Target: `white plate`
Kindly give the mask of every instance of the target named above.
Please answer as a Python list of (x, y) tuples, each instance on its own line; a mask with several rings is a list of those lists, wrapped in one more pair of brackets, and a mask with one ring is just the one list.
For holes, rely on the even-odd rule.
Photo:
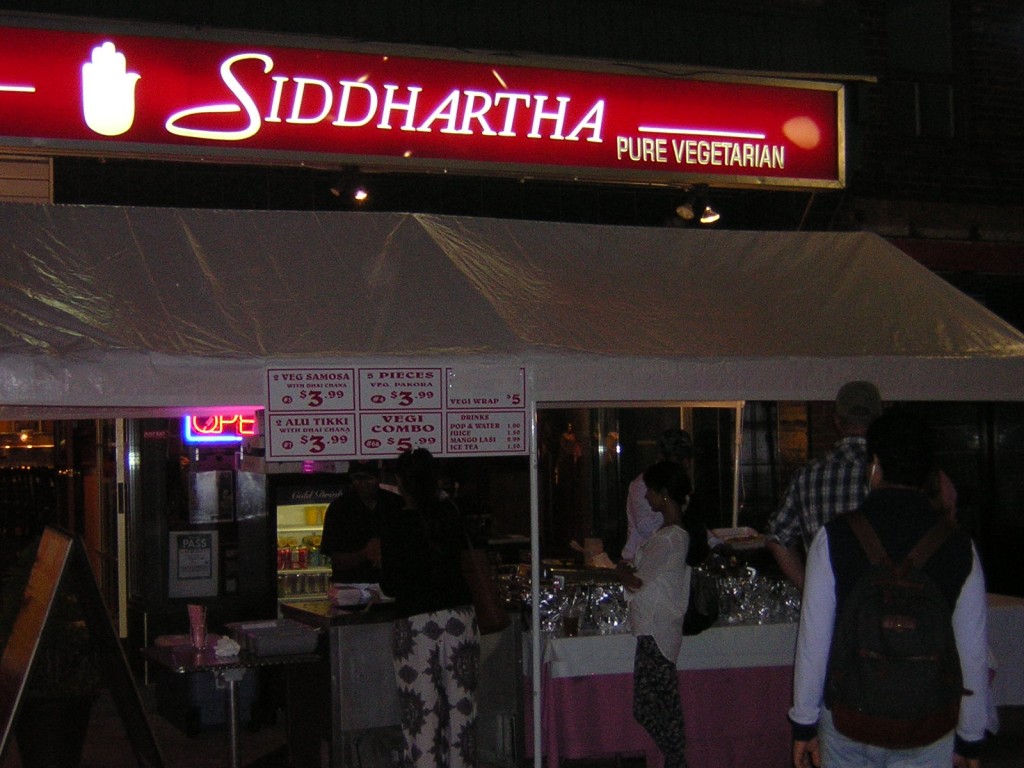
[(388, 597), (382, 593), (378, 584), (331, 584), (328, 589), (328, 598), (332, 604), (342, 607), (351, 607), (364, 606), (372, 602), (378, 604), (394, 602), (394, 598)]

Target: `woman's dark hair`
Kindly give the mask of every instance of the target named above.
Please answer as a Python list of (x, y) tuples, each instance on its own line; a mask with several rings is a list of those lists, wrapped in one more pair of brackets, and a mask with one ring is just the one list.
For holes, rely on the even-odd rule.
[(686, 468), (681, 464), (671, 461), (661, 461), (649, 467), (644, 473), (643, 479), (646, 486), (657, 492), (663, 492), (685, 509), (681, 524), (690, 536), (690, 546), (687, 553), (687, 563), (693, 567), (702, 563), (710, 551), (706, 526), (698, 505), (688, 504), (692, 491), (692, 483)]
[(403, 492), (409, 495), (420, 508), (427, 508), (438, 499), (438, 478), (435, 460), (429, 450), (422, 448), (408, 450), (399, 455), (395, 467), (395, 473), (399, 480)]
[(677, 462), (667, 461), (659, 461), (651, 466), (644, 472), (643, 481), (648, 488), (665, 493), (677, 503), (685, 507), (692, 489), (692, 484), (688, 473), (685, 467)]
[(869, 460), (877, 456), (887, 483), (910, 486), (916, 488), (924, 488), (935, 469), (934, 438), (932, 431), (919, 417), (901, 407), (893, 407), (886, 411), (869, 426), (867, 433), (867, 448)]

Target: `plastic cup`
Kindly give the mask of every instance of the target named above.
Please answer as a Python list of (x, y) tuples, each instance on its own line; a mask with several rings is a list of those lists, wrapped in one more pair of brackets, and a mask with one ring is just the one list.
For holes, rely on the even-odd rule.
[(198, 650), (205, 649), (207, 641), (207, 630), (205, 625), (198, 625), (190, 628), (191, 645)]
[(207, 640), (206, 606), (193, 604), (188, 604), (188, 609), (191, 645), (195, 648), (201, 650), (206, 648)]

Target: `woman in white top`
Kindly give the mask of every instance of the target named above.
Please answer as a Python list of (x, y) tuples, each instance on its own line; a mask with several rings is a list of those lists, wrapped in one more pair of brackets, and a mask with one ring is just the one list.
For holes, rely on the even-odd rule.
[(634, 667), (634, 690), (633, 713), (638, 723), (646, 730), (665, 757), (665, 768), (685, 768), (685, 737), (676, 663), (682, 641), (683, 623), (689, 596), (689, 569), (686, 564), (689, 536), (682, 526), (683, 515), (689, 503), (691, 484), (685, 468), (673, 462), (662, 461), (651, 466), (644, 474), (648, 503), (663, 516), (663, 524), (638, 551), (631, 570), (626, 566), (619, 568), (619, 577), (625, 587), (633, 632), (637, 639)]

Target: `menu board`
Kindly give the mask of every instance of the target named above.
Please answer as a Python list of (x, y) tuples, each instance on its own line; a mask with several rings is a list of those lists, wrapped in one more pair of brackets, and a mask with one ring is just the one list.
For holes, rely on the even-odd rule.
[(273, 368), (267, 369), (267, 459), (289, 460), (392, 457), (410, 448), (426, 448), (436, 456), (495, 455), (520, 455), (528, 453), (527, 426), (527, 376), (524, 366), (362, 367)]

